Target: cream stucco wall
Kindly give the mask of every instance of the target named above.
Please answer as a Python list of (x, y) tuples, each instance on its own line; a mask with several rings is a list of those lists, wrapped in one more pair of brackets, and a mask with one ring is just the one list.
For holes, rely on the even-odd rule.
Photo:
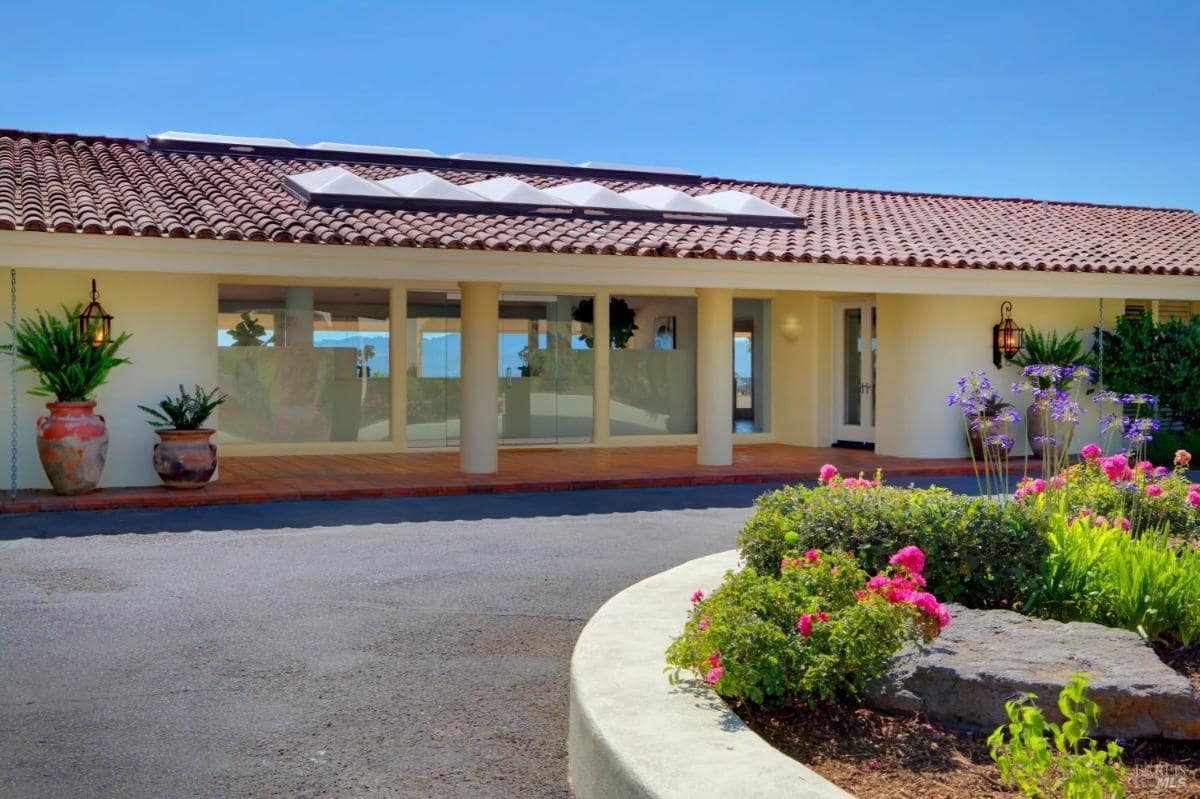
[[(87, 300), (91, 277), (97, 277), (101, 303), (115, 318), (113, 332), (130, 331), (133, 335), (121, 352), (133, 362), (116, 368), (97, 393), (97, 412), (107, 417), (110, 440), (107, 462), (101, 486), (156, 485), (160, 482), (151, 464), (152, 448), (157, 439), (137, 404), (153, 405), (165, 394), (176, 390), (181, 383), (188, 387), (199, 384), (211, 387), (216, 383), (215, 319), (218, 281), (215, 276), (117, 272), (89, 273), (74, 271), (20, 269), (17, 275), (18, 316), (30, 316), (38, 309), (53, 310)], [(32, 372), (18, 374), (17, 428), (19, 485), (23, 488), (49, 488), (36, 452), (36, 419), (44, 413), (45, 398), (29, 395), (26, 390), (38, 384)], [(7, 390), (2, 399), (4, 435), (0, 436), (0, 463), (10, 463), (11, 447), (7, 433), (11, 410)], [(5, 329), (4, 342), (10, 340)]]
[[(877, 296), (879, 335), (877, 450), (880, 454), (926, 457), (966, 456), (967, 452), (960, 413), (947, 405), (947, 395), (955, 389), (956, 378), (974, 370), (984, 370), (1004, 396), (1014, 401), (1023, 417), (1028, 397), (1014, 398), (1010, 389), (1020, 370), (1008, 363), (999, 371), (991, 363), (991, 327), (998, 320), (1004, 296), (984, 297), (890, 295)], [(1022, 298), (1013, 300), (1013, 318), (1021, 327), (1065, 332), (1077, 327), (1083, 331), (1086, 347), (1091, 348), (1092, 332), (1100, 317), (1097, 299)], [(1098, 407), (1085, 399), (1086, 417), (1077, 434), (1074, 446), (1098, 439)], [(1120, 300), (1105, 301), (1106, 326), (1111, 326), (1124, 307)], [(1023, 424), (1013, 433), (1018, 442), (1017, 455), (1024, 452), (1025, 432)]]

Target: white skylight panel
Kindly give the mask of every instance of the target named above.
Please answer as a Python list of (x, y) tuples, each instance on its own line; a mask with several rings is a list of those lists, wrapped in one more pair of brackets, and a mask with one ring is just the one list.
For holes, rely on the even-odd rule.
[(391, 197), (395, 195), (374, 182), (360, 177), (341, 167), (337, 166), (288, 176), (288, 180), (312, 197), (319, 195), (339, 195), (369, 197)]
[(715, 213), (714, 208), (699, 201), (695, 198), (675, 189), (664, 186), (654, 186), (625, 192), (620, 195), (655, 210), (668, 212), (711, 215)]
[(451, 158), (472, 161), (550, 166), (570, 166), (567, 162), (560, 159), (522, 156), (515, 156), (483, 153), (461, 152), (447, 156)]
[(233, 136), (192, 132), (172, 131), (166, 131), (158, 134), (151, 134), (149, 138), (159, 140), (232, 145), (254, 147), (276, 147), (295, 148), (299, 146), (289, 140), (280, 138), (266, 138)]
[(476, 203), (485, 201), (482, 196), (428, 172), (423, 171), (378, 181), (378, 185), (402, 197)]
[(642, 173), (652, 173), (693, 176), (697, 174), (680, 168), (671, 166), (653, 165), (598, 161), (593, 160), (579, 163), (575, 165), (583, 168)]
[(510, 176), (506, 176), (467, 184), (464, 188), (491, 202), (548, 206), (561, 206), (565, 204), (562, 200)]
[(590, 181), (583, 181), (552, 187), (542, 191), (564, 202), (580, 207), (622, 210), (649, 210), (648, 207), (605, 187)]
[(372, 155), (387, 155), (436, 158), (442, 157), (430, 149), (371, 145), (364, 145), (322, 141), (314, 144), (308, 145), (308, 149), (335, 152), (342, 152)]
[(755, 216), (794, 217), (792, 213), (749, 193), (735, 190), (730, 190), (699, 196), (693, 198), (710, 207), (716, 212), (741, 215)]

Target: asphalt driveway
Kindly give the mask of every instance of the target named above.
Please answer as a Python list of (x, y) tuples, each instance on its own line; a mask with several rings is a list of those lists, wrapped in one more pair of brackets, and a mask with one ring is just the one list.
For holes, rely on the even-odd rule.
[(0, 517), (0, 795), (7, 797), (565, 797), (567, 673), (570, 651), (583, 624), (607, 598), (635, 581), (688, 559), (729, 547), (761, 486), (715, 487), (337, 503), (304, 503), (179, 510)]

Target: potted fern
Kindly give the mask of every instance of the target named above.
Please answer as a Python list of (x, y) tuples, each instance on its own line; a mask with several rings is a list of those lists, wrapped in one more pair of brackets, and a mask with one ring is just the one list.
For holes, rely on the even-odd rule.
[(226, 398), (217, 388), (207, 391), (198, 385), (190, 393), (180, 384), (178, 396), (165, 395), (156, 407), (137, 406), (151, 417), (149, 423), (160, 438), (153, 451), (154, 469), (168, 488), (199, 488), (205, 486), (217, 470), (217, 449), (209, 440), (216, 430), (202, 426), (215, 410)]
[(78, 322), (83, 306), (78, 305), (73, 309), (63, 306), (61, 318), (38, 310), (35, 317), (22, 319), (12, 330), (13, 343), (2, 348), (23, 362), (19, 370), (36, 372), (39, 384), (28, 391), (31, 395), (54, 397), (54, 401), (46, 403), (50, 414), (37, 419), (37, 449), (42, 466), (56, 494), (70, 495), (91, 492), (98, 485), (106, 459), (109, 434), (104, 417), (95, 413), (95, 393), (105, 382), (112, 368), (130, 362), (117, 354), (131, 334), (125, 333), (113, 339), (97, 335), (99, 322), (83, 330)]
[[(1052, 330), (1048, 332), (1035, 329), (1031, 326), (1025, 335), (1023, 349), (1011, 359), (1012, 363), (1022, 368), (1035, 365), (1044, 365), (1061, 367), (1090, 365), (1091, 356), (1085, 352), (1079, 329), (1075, 329), (1064, 335)], [(1034, 400), (1026, 410), (1027, 434), (1030, 450), (1036, 458), (1044, 458), (1048, 440), (1052, 439), (1056, 442), (1051, 448), (1060, 453), (1068, 451), (1074, 431), (1074, 424), (1050, 421), (1046, 410), (1050, 399)], [(1048, 377), (1035, 377), (1038, 388), (1044, 393), (1054, 388), (1064, 391), (1069, 389), (1074, 378), (1069, 375), (1055, 381)]]

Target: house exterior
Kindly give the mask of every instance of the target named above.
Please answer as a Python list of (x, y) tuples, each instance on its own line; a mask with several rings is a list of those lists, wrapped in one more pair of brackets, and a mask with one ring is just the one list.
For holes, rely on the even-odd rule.
[[(142, 140), (0, 130), (0, 268), (14, 280), (17, 315), (86, 301), (93, 278), (117, 331), (129, 331), (128, 358), (97, 396), (112, 440), (103, 486), (156, 484), (148, 453), (155, 438), (138, 408), (183, 385), (219, 386), (231, 397), (215, 419), (222, 453), (304, 455), (457, 449), (464, 472), (494, 472), (499, 449), (511, 446), (605, 447), (696, 444), (700, 464), (729, 464), (734, 443), (859, 444), (888, 455), (946, 457), (967, 454), (960, 421), (944, 400), (959, 375), (982, 368), (1004, 387), (1017, 370), (992, 366), (992, 331), (1007, 301), (1019, 326), (1090, 332), (1131, 309), (1166, 316), (1200, 313), (1200, 217), (1193, 211), (843, 189), (710, 178), (670, 168), (469, 154), (441, 155), (425, 150), (165, 133)], [(34, 377), (22, 373), (16, 407), (18, 474), (23, 489), (47, 486), (36, 456), (35, 425), (43, 401), (25, 394)], [(11, 457), (4, 435), (0, 458)]]

